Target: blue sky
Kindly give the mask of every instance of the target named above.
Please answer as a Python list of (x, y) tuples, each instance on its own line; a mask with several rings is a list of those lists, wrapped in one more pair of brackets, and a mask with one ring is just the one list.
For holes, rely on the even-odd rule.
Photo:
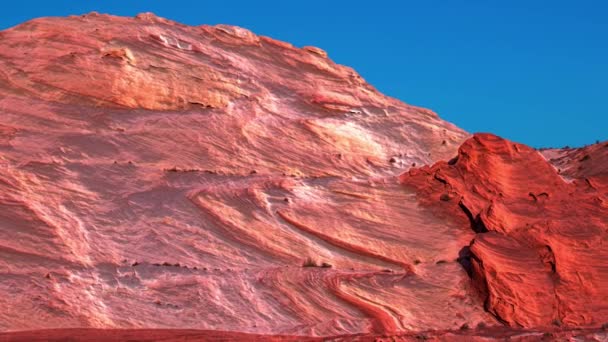
[(490, 132), (537, 147), (579, 146), (608, 138), (608, 1), (497, 1), (487, 0), (449, 1), (429, 0), (407, 1), (242, 1), (64, 1), (25, 1), (3, 3), (0, 25), (3, 29), (35, 17), (81, 14), (93, 11), (130, 16), (146, 11), (190, 25), (225, 23), (245, 27), (257, 33), (289, 42), (297, 46), (312, 45), (323, 48), (334, 61), (353, 67), (370, 83), (382, 92), (411, 104), (430, 108), (446, 119), (470, 132)]

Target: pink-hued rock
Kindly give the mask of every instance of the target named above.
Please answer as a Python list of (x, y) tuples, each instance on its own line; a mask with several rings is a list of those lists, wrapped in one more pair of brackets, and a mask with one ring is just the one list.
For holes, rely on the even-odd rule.
[(468, 134), (429, 112), (380, 94), (351, 69), (332, 62), (321, 49), (309, 47), (302, 49), (228, 25), (189, 27), (147, 14), (131, 18), (92, 14), (83, 16), (37, 19), (2, 32), (0, 55), (0, 294), (0, 330), (58, 328), (172, 328), (308, 336), (459, 328), (462, 324), (496, 323), (474, 296), (466, 272), (455, 261), (459, 248), (470, 240), (473, 233), (431, 216), (417, 204), (416, 196), (399, 185), (395, 175), (410, 167), (449, 158)]
[[(229, 25), (189, 27), (146, 13), (131, 19), (93, 13), (79, 17), (35, 19), (0, 33), (0, 332), (31, 331), (0, 335), (0, 339), (20, 340), (47, 338), (173, 340), (186, 339), (315, 340), (319, 337), (370, 340), (390, 336), (406, 341), (419, 338), (469, 340), (510, 336), (523, 341), (543, 334), (556, 318), (565, 326), (597, 326), (605, 313), (606, 277), (606, 150), (598, 145), (579, 150), (547, 150), (544, 157), (529, 148), (481, 134), (467, 141), (468, 134), (426, 109), (413, 107), (379, 93), (350, 68), (333, 63), (319, 47), (300, 48)], [(482, 223), (487, 233), (474, 232), (466, 212)], [(502, 322), (541, 329), (531, 332), (502, 327)], [(560, 331), (556, 336), (577, 336), (577, 332)], [(445, 162), (459, 153), (458, 162)]]

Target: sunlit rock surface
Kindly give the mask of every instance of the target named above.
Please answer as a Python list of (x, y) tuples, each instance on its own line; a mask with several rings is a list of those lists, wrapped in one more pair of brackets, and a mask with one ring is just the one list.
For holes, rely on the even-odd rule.
[(473, 277), (473, 281), (485, 299), (485, 307), (502, 321), (511, 326), (534, 327), (555, 325), (572, 327), (599, 326), (606, 323), (608, 313), (608, 236), (608, 142), (576, 150), (546, 151), (549, 161), (539, 151), (487, 134), (478, 134), (464, 143), (454, 159), (418, 169), (413, 169), (401, 176), (402, 182), (416, 189), (422, 202), (442, 214), (460, 218), (463, 226), (467, 220), (476, 236), (461, 253), (461, 262)]
[[(589, 151), (593, 170), (579, 169), (578, 150), (545, 150), (552, 167), (541, 155), (518, 144), (526, 156), (504, 150), (498, 139), (477, 136), (463, 145), (456, 166), (449, 164), (469, 135), (426, 109), (414, 107), (380, 94), (351, 69), (331, 62), (325, 51), (315, 47), (298, 48), (233, 26), (189, 27), (148, 14), (127, 18), (94, 14), (81, 16), (36, 19), (0, 33), (0, 295), (0, 331), (58, 328), (102, 328), (111, 340), (116, 328), (195, 329), (206, 337), (299, 339), (304, 337), (393, 335), (416, 339), (416, 332), (437, 331), (438, 338), (464, 330), (504, 325), (542, 328), (557, 319), (561, 325), (598, 327), (606, 306), (606, 152), (598, 146)], [(481, 219), (490, 233), (475, 232), (462, 208)], [(161, 330), (123, 338), (169, 338)], [(506, 193), (505, 201), (487, 196), (487, 190)], [(430, 170), (444, 170), (450, 178), (434, 177)], [(494, 147), (486, 150), (475, 145), (481, 139)], [(468, 150), (482, 163), (466, 162)], [(580, 229), (581, 216), (590, 221)]]

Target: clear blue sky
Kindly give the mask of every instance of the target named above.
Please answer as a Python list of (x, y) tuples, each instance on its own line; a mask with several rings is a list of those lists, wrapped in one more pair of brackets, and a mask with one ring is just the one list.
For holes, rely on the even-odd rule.
[(470, 132), (490, 132), (537, 147), (550, 146), (576, 146), (608, 139), (608, 1), (537, 1), (485, 0), (449, 1), (429, 0), (407, 1), (272, 1), (125, 1), (23, 1), (3, 3), (0, 18), (0, 28), (6, 28), (35, 17), (80, 14), (95, 10), (99, 12), (130, 16), (146, 11), (190, 25), (225, 23), (245, 27), (257, 33), (290, 42), (296, 46), (313, 45), (325, 49), (334, 61), (353, 67), (370, 83), (383, 92), (411, 104), (430, 108), (446, 119)]

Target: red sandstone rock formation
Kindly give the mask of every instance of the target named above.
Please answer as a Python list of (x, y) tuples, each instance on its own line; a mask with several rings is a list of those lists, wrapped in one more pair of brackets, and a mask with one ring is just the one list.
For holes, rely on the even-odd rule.
[[(470, 257), (467, 250), (463, 250), (463, 263), (469, 262), (473, 280), (486, 298), (485, 307), (508, 325), (534, 327), (554, 325), (581, 326), (601, 326), (608, 316), (608, 252), (604, 246), (608, 240), (608, 164), (600, 165), (608, 155), (608, 147), (603, 143), (575, 151), (566, 151), (562, 157), (552, 160), (557, 166), (568, 167), (561, 173), (537, 151), (523, 145), (510, 142), (488, 134), (477, 134), (462, 145), (456, 158), (427, 167), (411, 170), (400, 177), (403, 183), (415, 187), (425, 203), (452, 217), (459, 217), (460, 222), (469, 221), (472, 229), (477, 233), (470, 245)], [(589, 160), (589, 168), (578, 164), (584, 162)]]
[[(0, 295), (0, 331), (58, 328), (119, 328), (182, 329), (174, 335), (163, 330), (123, 335), (106, 329), (108, 338), (203, 338), (298, 339), (321, 336), (371, 338), (392, 335), (411, 340), (420, 332), (439, 338), (499, 336), (500, 323), (545, 329), (555, 320), (564, 326), (598, 326), (606, 312), (606, 255), (601, 247), (606, 241), (606, 149), (599, 145), (580, 150), (544, 150), (554, 167), (533, 150), (488, 136), (476, 136), (461, 147), (457, 162), (448, 162), (468, 135), (427, 110), (410, 106), (380, 94), (351, 69), (331, 62), (324, 51), (314, 47), (298, 48), (233, 26), (191, 27), (146, 14), (125, 18), (94, 14), (77, 17), (36, 19), (0, 33)], [(3, 335), (9, 338), (39, 338), (43, 332)], [(491, 327), (486, 332), (466, 332), (478, 325)], [(406, 169), (439, 162), (398, 177)], [(59, 330), (48, 334), (61, 338), (73, 330)], [(470, 259), (472, 280), (462, 266)]]

